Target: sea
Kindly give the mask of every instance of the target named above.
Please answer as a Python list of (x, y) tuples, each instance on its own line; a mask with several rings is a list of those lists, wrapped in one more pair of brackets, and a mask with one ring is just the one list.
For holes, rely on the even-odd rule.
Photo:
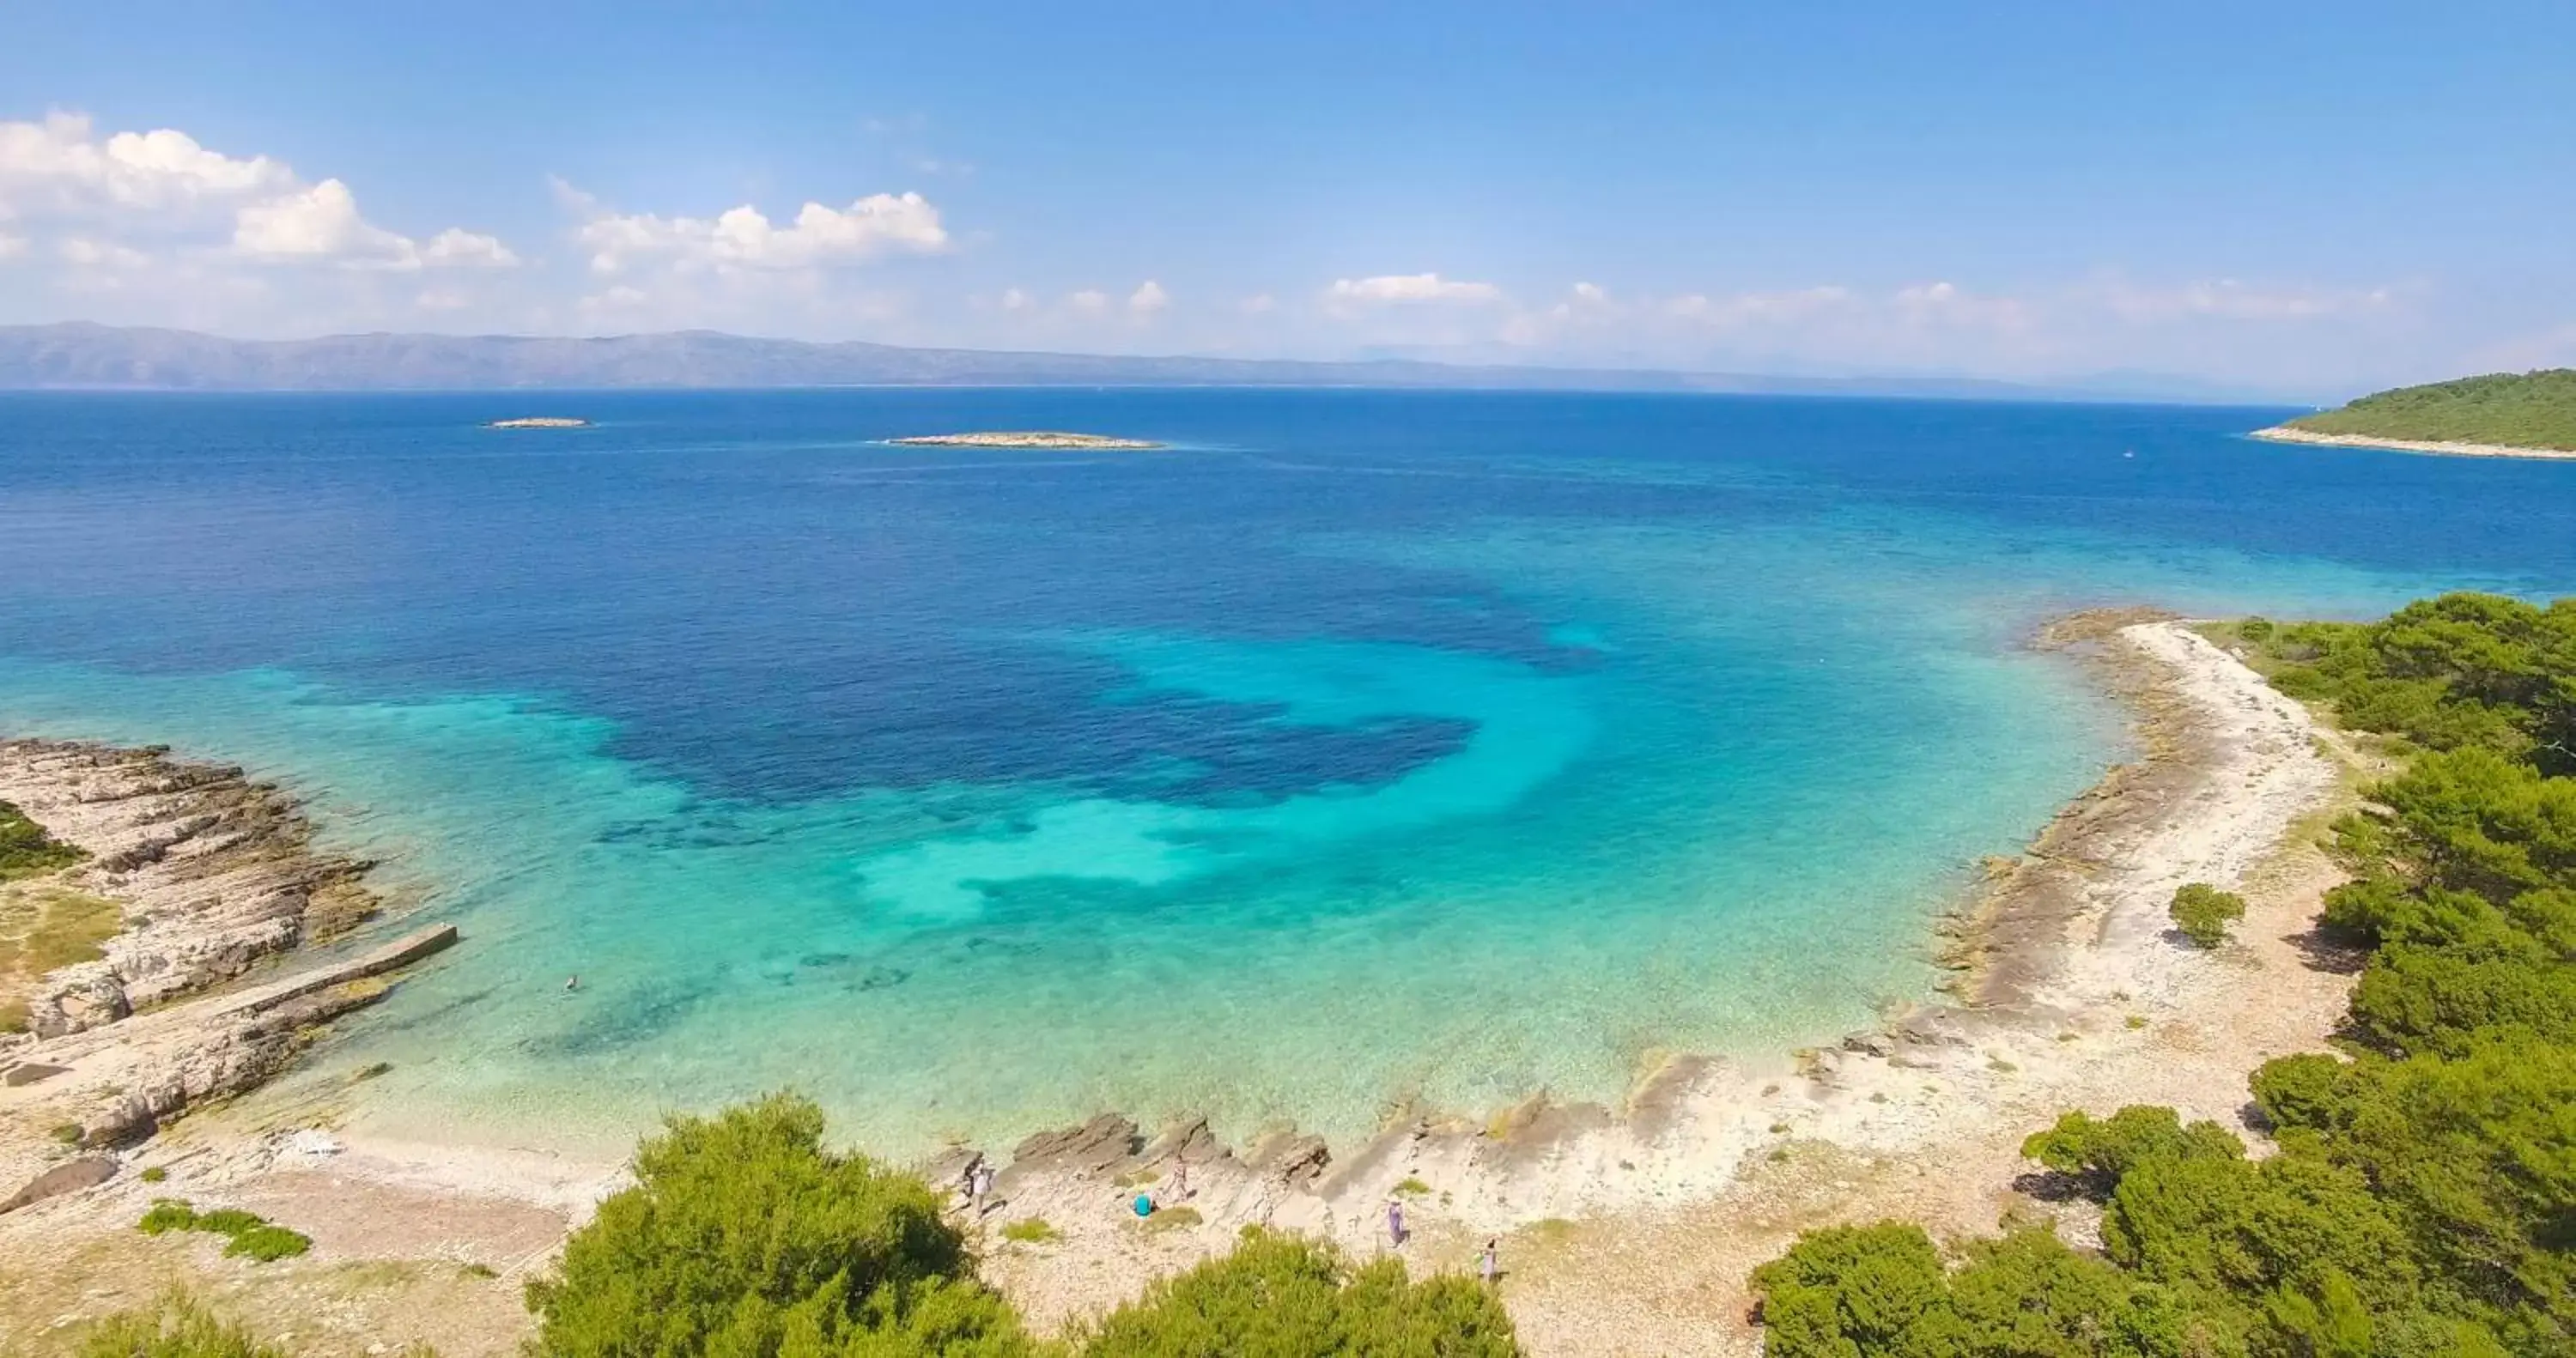
[[(1326, 390), (856, 390), (280, 395), (0, 394), (0, 732), (154, 743), (247, 766), (305, 797), (329, 847), (375, 860), (392, 930), (451, 920), (465, 941), (320, 1047), (299, 1080), (348, 1082), (359, 1129), (525, 1145), (618, 1146), (662, 1116), (793, 1086), (822, 1101), (845, 1139), (897, 1156), (963, 1137), (992, 1143), (1101, 1112), (1207, 1115), (1230, 1138), (1288, 1126), (1353, 1139), (1404, 1108), (1479, 1116), (1529, 1096), (1613, 1100), (1664, 1053), (1774, 1054), (1841, 1034), (1934, 987), (1933, 920), (2128, 750), (2122, 713), (2032, 632), (2062, 610), (2139, 603), (2199, 615), (2364, 618), (2439, 589), (2576, 592), (2576, 464), (2433, 457), (2249, 441), (2284, 410), (1654, 395)], [(896, 447), (889, 437), (982, 429), (1066, 429), (1162, 441), (1154, 453)], [(491, 419), (585, 417), (583, 429), (489, 430)]]

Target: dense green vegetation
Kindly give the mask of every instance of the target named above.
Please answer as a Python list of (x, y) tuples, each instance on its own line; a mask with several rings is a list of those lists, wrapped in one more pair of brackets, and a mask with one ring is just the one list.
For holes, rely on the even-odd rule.
[(638, 1149), (635, 1186), (605, 1200), (593, 1222), (571, 1236), (555, 1274), (530, 1284), (527, 1300), (541, 1321), (534, 1352), (559, 1358), (680, 1358), (708, 1353), (749, 1355), (1017, 1354), (1030, 1348), (1018, 1321), (1001, 1298), (976, 1280), (965, 1241), (941, 1216), (939, 1196), (917, 1178), (823, 1148), (824, 1115), (810, 1101), (778, 1096), (710, 1118), (679, 1118)]
[(2466, 442), (2525, 448), (2576, 450), (2576, 369), (2552, 369), (2519, 374), (2499, 373), (2386, 391), (2363, 397), (2340, 408), (2290, 421), (2292, 427), (2318, 433), (2426, 441)]
[[(978, 1280), (964, 1237), (941, 1217), (939, 1197), (919, 1179), (822, 1146), (823, 1114), (809, 1100), (777, 1096), (709, 1118), (679, 1118), (638, 1150), (635, 1186), (607, 1200), (592, 1223), (573, 1235), (554, 1274), (529, 1285), (528, 1299), (541, 1324), (530, 1352), (542, 1358), (829, 1358), (940, 1354), (984, 1358), (1054, 1353), (1143, 1358), (1231, 1355), (1379, 1355), (1385, 1358), (1482, 1358), (1516, 1353), (1508, 1320), (1485, 1288), (1457, 1277), (1413, 1282), (1392, 1262), (1353, 1270), (1329, 1245), (1256, 1232), (1233, 1253), (1161, 1283), (1069, 1347), (1032, 1340), (1006, 1301)], [(1040, 1221), (1017, 1238), (1052, 1236)]]
[(2329, 706), (2344, 725), (2389, 736), (2408, 763), (2334, 830), (2334, 848), (2355, 875), (2327, 897), (2326, 924), (2369, 950), (2338, 1055), (2308, 1054), (2267, 1062), (2249, 1083), (2280, 1150), (2257, 1160), (2231, 1130), (2142, 1106), (2099, 1119), (2075, 1112), (2029, 1140), (2024, 1152), (2103, 1204), (2103, 1258), (2081, 1254), (2034, 1230), (1944, 1256), (1918, 1227), (1900, 1223), (1814, 1232), (1757, 1274), (1769, 1353), (1784, 1356), (2224, 1355), (2374, 1358), (2576, 1353), (2576, 757), (2576, 600), (2541, 608), (2493, 596), (2455, 595), (2418, 603), (2378, 623), (2240, 627), (2281, 688)]
[(1331, 1246), (1299, 1237), (1255, 1230), (1231, 1255), (1155, 1283), (1141, 1299), (1110, 1314), (1093, 1330), (1081, 1351), (1096, 1358), (1225, 1358), (1230, 1355), (1347, 1355), (1351, 1358), (1509, 1358), (1519, 1352), (1508, 1320), (1484, 1287), (1461, 1276), (1442, 1276), (1411, 1282), (1401, 1264), (1388, 1258), (1355, 1270)]
[(87, 856), (82, 850), (55, 840), (11, 803), (0, 800), (0, 882), (54, 871), (83, 861)]

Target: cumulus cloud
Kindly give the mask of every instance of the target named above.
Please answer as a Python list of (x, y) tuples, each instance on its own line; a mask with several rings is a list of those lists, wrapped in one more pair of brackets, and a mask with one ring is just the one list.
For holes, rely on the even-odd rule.
[(496, 237), (449, 227), (434, 236), (422, 252), (422, 261), (433, 266), (485, 267), (501, 268), (514, 267), (521, 263), (520, 258)]
[(244, 158), (224, 154), (173, 128), (99, 136), (89, 117), (57, 112), (38, 122), (0, 122), (0, 217), (60, 231), (66, 260), (101, 265), (150, 244), (207, 261), (226, 256), (246, 261), (327, 263), (350, 268), (408, 270), (458, 263), (515, 264), (517, 259), (498, 240), (450, 228), (425, 250), (410, 238), (365, 221), (346, 182), (334, 177), (307, 184), (286, 163), (263, 155)]
[(110, 207), (169, 211), (211, 200), (224, 203), (293, 189), (297, 182), (288, 167), (265, 156), (239, 160), (205, 148), (185, 133), (165, 128), (146, 133), (120, 132), (99, 140), (87, 115), (57, 112), (38, 122), (0, 122), (0, 214), (21, 217), (94, 213)]
[(1067, 306), (1076, 313), (1087, 315), (1097, 315), (1105, 313), (1109, 307), (1109, 298), (1105, 293), (1095, 289), (1083, 289), (1070, 294), (1066, 300)]
[(339, 179), (327, 179), (308, 188), (244, 206), (239, 210), (232, 239), (234, 247), (245, 256), (263, 259), (298, 258), (335, 258), (390, 267), (419, 266), (417, 249), (408, 239), (363, 221), (350, 190)]
[(938, 254), (951, 244), (937, 208), (918, 193), (879, 193), (856, 199), (843, 209), (807, 201), (790, 224), (778, 225), (753, 205), (736, 206), (711, 219), (608, 212), (581, 191), (558, 185), (566, 201), (584, 211), (586, 217), (574, 230), (574, 239), (588, 251), (593, 272), (613, 276), (644, 264), (663, 263), (684, 271), (776, 271), (864, 261), (892, 253)]
[(1501, 288), (1489, 283), (1442, 279), (1435, 271), (1411, 275), (1385, 275), (1354, 279), (1338, 279), (1326, 290), (1327, 305), (1344, 311), (1372, 305), (1434, 303), (1481, 304), (1503, 301), (1505, 295)]
[(1133, 314), (1140, 316), (1151, 316), (1166, 310), (1171, 302), (1168, 293), (1154, 280), (1149, 279), (1140, 285), (1127, 299), (1127, 308)]

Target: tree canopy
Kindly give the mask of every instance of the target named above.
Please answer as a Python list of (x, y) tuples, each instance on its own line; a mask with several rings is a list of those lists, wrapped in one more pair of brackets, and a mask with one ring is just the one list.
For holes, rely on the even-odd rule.
[[(2415, 603), (2379, 623), (2238, 628), (2283, 689), (2329, 705), (2344, 725), (2395, 737), (2409, 762), (2334, 829), (2334, 848), (2354, 876), (2328, 895), (2323, 920), (2369, 950), (2337, 1053), (2280, 1057), (2252, 1073), (2249, 1087), (2279, 1151), (2255, 1159), (2233, 1131), (2150, 1106), (2064, 1116), (2023, 1149), (2103, 1202), (2103, 1259), (2080, 1255), (2030, 1232), (1944, 1254), (1916, 1227), (1898, 1223), (1814, 1232), (1757, 1274), (1769, 1353), (1784, 1356), (2140, 1354), (2432, 1358), (2436, 1355), (2576, 1355), (2576, 757), (2576, 599), (2541, 607), (2493, 596), (2461, 594)], [(1978, 1311), (1960, 1298), (1989, 1289), (2020, 1301)], [(2089, 1327), (2067, 1319), (2078, 1308), (2101, 1318)]]
[(2517, 374), (2497, 373), (2384, 391), (2359, 398), (2338, 409), (2294, 419), (2289, 426), (2318, 433), (2422, 441), (2464, 442), (2550, 450), (2576, 450), (2576, 369), (2550, 369)]

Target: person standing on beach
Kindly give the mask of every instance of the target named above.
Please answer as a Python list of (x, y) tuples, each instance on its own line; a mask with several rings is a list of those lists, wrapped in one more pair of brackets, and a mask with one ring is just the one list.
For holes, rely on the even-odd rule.
[(979, 1216), (986, 1208), (987, 1201), (993, 1189), (995, 1174), (990, 1165), (979, 1163), (975, 1171), (974, 1178), (973, 1204)]
[(1173, 1165), (1172, 1192), (1175, 1200), (1186, 1200), (1190, 1195), (1188, 1184), (1188, 1166), (1186, 1162), (1175, 1158)]
[(1386, 1219), (1392, 1247), (1401, 1248), (1405, 1242), (1406, 1236), (1403, 1208), (1399, 1200), (1390, 1197), (1387, 1203)]
[(1497, 1281), (1499, 1274), (1498, 1249), (1498, 1240), (1490, 1237), (1481, 1253), (1480, 1272), (1483, 1282), (1490, 1287)]
[(983, 1163), (979, 1156), (967, 1162), (963, 1169), (958, 1187), (963, 1201), (968, 1205), (973, 1205), (977, 1195), (977, 1187)]

